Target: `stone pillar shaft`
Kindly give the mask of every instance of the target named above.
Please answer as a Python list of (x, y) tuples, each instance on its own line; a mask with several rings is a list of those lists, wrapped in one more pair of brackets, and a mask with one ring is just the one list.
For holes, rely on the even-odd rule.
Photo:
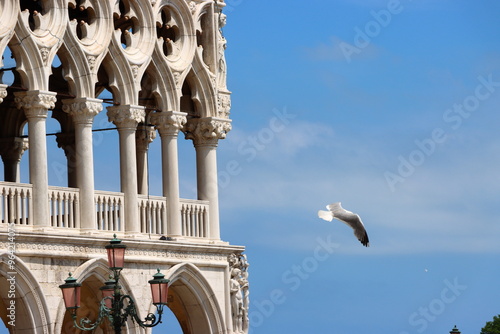
[(136, 144), (135, 132), (139, 123), (144, 121), (145, 114), (144, 107), (138, 106), (125, 105), (125, 106), (108, 107), (107, 113), (109, 120), (117, 126), (119, 134), (120, 148), (120, 168), (121, 190), (124, 194), (125, 198), (124, 204), (125, 208), (125, 231), (131, 234), (140, 233), (140, 226), (138, 206)]
[(190, 119), (186, 127), (186, 139), (193, 139), (196, 152), (197, 180), (198, 200), (209, 200), (209, 238), (215, 240), (220, 240), (219, 211), (218, 198), (217, 163), (216, 150), (219, 139), (224, 139), (227, 133), (231, 128), (231, 124), (229, 120), (214, 118), (208, 118)]
[(29, 160), (30, 182), (33, 187), (33, 210), (29, 213), (34, 216), (34, 224), (40, 226), (50, 226), (48, 200), (48, 179), (47, 158), (46, 135), (46, 121), (48, 110), (54, 108), (56, 99), (56, 93), (47, 91), (37, 91), (19, 92), (15, 93), (15, 101), (18, 107), (23, 109), (28, 120), (29, 150)]
[(136, 145), (137, 153), (136, 151), (137, 169), (138, 189), (138, 193), (142, 195), (146, 195), (149, 193), (148, 176), (148, 155), (149, 145), (156, 137), (156, 132), (153, 126), (146, 125), (141, 125), (137, 128), (136, 135)]
[(186, 122), (186, 113), (178, 112), (159, 112), (151, 115), (151, 121), (158, 129), (161, 137), (162, 151), (162, 169), (163, 191), (163, 196), (167, 198), (168, 204), (168, 222), (167, 231), (169, 236), (182, 236), (182, 229), (180, 215), (180, 198), (179, 183), (178, 160), (178, 149), (177, 144), (178, 132), (183, 127)]
[(93, 230), (97, 229), (95, 217), (94, 165), (93, 160), (92, 127), (94, 117), (102, 110), (102, 100), (87, 98), (77, 98), (63, 101), (63, 111), (67, 112), (72, 118), (75, 125), (76, 172), (76, 184), (80, 191), (80, 228), (84, 230)]

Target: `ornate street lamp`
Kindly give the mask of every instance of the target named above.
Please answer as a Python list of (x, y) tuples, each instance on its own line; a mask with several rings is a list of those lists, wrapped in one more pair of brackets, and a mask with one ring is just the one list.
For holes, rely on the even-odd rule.
[(151, 288), (153, 303), (157, 309), (158, 317), (153, 313), (149, 313), (143, 321), (138, 316), (134, 300), (128, 295), (123, 295), (119, 284), (120, 274), (124, 266), (124, 258), (126, 245), (121, 244), (121, 240), (117, 239), (116, 234), (106, 247), (108, 255), (108, 263), (113, 274), (103, 287), (100, 288), (103, 297), (100, 303), (98, 319), (93, 323), (87, 318), (83, 318), (77, 321), (77, 310), (80, 306), (80, 294), (81, 284), (76, 282), (76, 279), (72, 277), (70, 273), (64, 284), (60, 285), (62, 291), (66, 309), (70, 312), (75, 327), (83, 331), (91, 331), (97, 328), (106, 317), (113, 327), (115, 334), (120, 334), (122, 328), (126, 322), (129, 316), (138, 324), (142, 327), (153, 327), (161, 323), (163, 308), (167, 303), (168, 286), (169, 280), (165, 278), (158, 268), (158, 271), (149, 282)]

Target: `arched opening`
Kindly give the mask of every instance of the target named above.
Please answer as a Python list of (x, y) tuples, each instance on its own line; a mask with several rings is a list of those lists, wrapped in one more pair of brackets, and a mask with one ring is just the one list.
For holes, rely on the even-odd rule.
[(168, 306), (178, 321), (184, 334), (197, 334), (216, 333), (223, 332), (223, 319), (220, 307), (213, 297), (214, 293), (209, 283), (204, 277), (202, 272), (194, 265), (187, 263), (181, 263), (168, 270), (166, 274), (166, 278), (170, 279), (169, 296), (169, 301)]
[(32, 275), (22, 260), (8, 253), (5, 253), (0, 256), (0, 317), (10, 333), (26, 333), (41, 334), (49, 331), (49, 325), (47, 322), (47, 317), (48, 311), (42, 290), (36, 279)]
[(0, 173), (2, 179), (7, 182), (28, 183), (29, 181), (27, 153), (25, 154), (28, 147), (26, 120), (25, 113), (21, 110), (17, 109), (14, 98), (14, 92), (20, 91), (24, 90), (19, 72), (16, 70), (17, 64), (14, 54), (9, 47), (6, 47), (2, 56), (3, 66), (0, 71), (1, 82), (0, 87), (3, 102), (0, 105), (0, 153), (2, 160), (2, 164), (0, 164)]

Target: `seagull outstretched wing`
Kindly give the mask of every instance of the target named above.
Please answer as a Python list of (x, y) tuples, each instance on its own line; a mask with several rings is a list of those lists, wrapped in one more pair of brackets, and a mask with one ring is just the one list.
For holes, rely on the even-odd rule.
[(330, 221), (335, 218), (343, 222), (352, 228), (356, 237), (364, 246), (369, 247), (369, 239), (367, 233), (359, 215), (349, 211), (342, 208), (340, 201), (326, 206), (329, 211), (318, 210), (318, 214), (319, 218)]

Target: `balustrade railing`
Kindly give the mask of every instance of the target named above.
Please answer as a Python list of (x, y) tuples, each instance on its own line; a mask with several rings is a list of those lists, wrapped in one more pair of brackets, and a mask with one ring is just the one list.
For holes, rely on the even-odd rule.
[(139, 195), (139, 211), (141, 231), (142, 233), (151, 234), (158, 234), (162, 235), (167, 234), (167, 202), (165, 197)]
[(13, 223), (19, 225), (33, 225), (33, 217), (29, 213), (32, 206), (32, 184), (22, 184), (6, 182), (0, 182), (0, 198), (1, 202), (0, 207), (0, 213), (1, 223)]
[(123, 193), (108, 192), (102, 191), (95, 191), (95, 199), (96, 221), (98, 230), (115, 231), (124, 231), (124, 211), (123, 209), (124, 197)]
[[(31, 214), (32, 202), (32, 185), (7, 182), (0, 182), (0, 223), (13, 223), (17, 225), (32, 225), (35, 217)], [(49, 194), (48, 203), (50, 215), (50, 226), (57, 228), (69, 228), (76, 229), (80, 228), (79, 190), (74, 188), (49, 187)], [(95, 191), (96, 229), (106, 231), (125, 232), (124, 201), (124, 193), (101, 191)], [(165, 197), (140, 195), (138, 204), (141, 233), (149, 234), (168, 235), (168, 202)], [(181, 199), (180, 204), (181, 209), (179, 213), (181, 221), (182, 237), (207, 238), (209, 229), (209, 201)]]
[(208, 237), (208, 220), (209, 202), (207, 201), (193, 200), (181, 199), (181, 211), (182, 233), (183, 236), (204, 238)]
[(79, 189), (71, 188), (53, 187), (49, 187), (49, 212), (50, 222), (52, 227), (75, 228), (80, 228), (79, 198)]

